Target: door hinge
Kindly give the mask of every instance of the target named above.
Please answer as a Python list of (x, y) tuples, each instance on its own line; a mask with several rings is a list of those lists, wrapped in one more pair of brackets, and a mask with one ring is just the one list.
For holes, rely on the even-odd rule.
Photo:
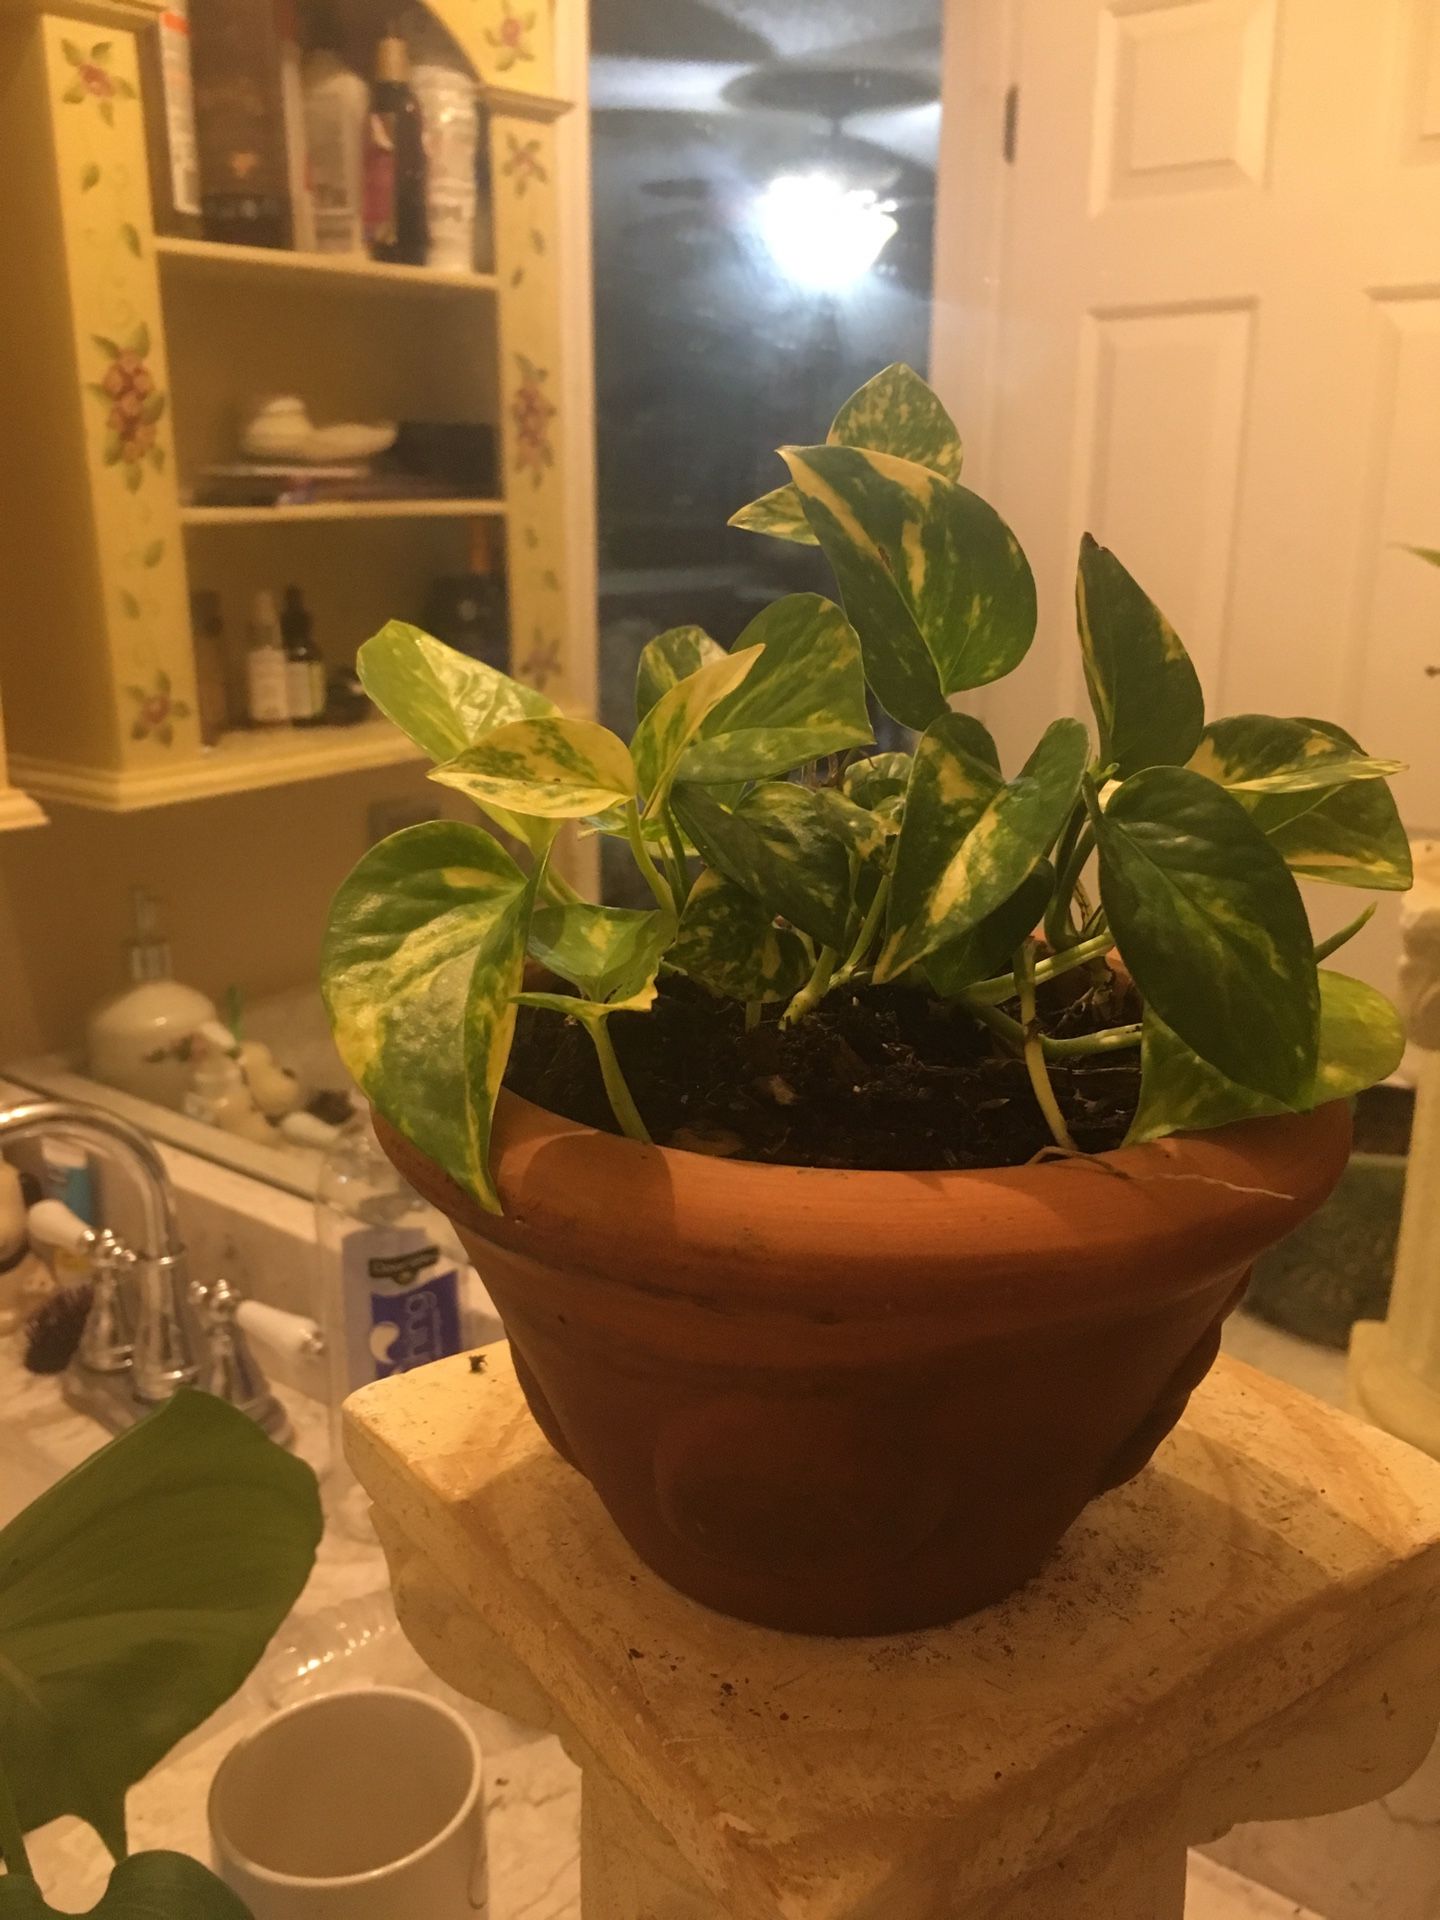
[(1012, 83), (1006, 90), (1004, 105), (1002, 147), (1004, 160), (1012, 165), (1016, 162), (1017, 148), (1019, 101), (1019, 86)]

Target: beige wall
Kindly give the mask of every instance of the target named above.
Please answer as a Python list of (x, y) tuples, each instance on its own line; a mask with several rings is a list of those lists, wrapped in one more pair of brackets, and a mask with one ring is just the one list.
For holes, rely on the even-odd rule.
[(160, 898), (178, 977), (219, 999), (233, 983), (251, 997), (313, 980), (326, 909), (333, 891), (369, 843), (369, 809), (377, 803), (435, 798), (419, 767), (372, 772), (120, 816), (55, 806), (48, 826), (0, 836), (0, 1063), (76, 1044), (90, 1008), (125, 982), (123, 944), (129, 932), (131, 888), (143, 884)]

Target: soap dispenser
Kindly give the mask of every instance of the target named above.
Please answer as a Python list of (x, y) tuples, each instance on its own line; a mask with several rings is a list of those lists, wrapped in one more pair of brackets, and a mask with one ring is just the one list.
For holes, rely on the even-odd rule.
[(140, 1098), (177, 1110), (183, 1107), (192, 1072), (190, 1056), (194, 1033), (204, 1022), (216, 1019), (216, 1007), (205, 995), (173, 979), (169, 945), (159, 934), (156, 901), (146, 890), (137, 888), (131, 897), (135, 931), (127, 946), (130, 986), (95, 1010), (87, 1029), (88, 1070), (93, 1078)]

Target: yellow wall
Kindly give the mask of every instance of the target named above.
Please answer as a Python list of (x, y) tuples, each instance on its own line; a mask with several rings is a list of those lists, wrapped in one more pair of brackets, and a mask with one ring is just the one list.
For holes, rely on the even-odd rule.
[(178, 977), (219, 999), (233, 982), (251, 997), (313, 980), (329, 897), (369, 843), (368, 811), (377, 801), (436, 799), (419, 766), (366, 773), (125, 815), (54, 806), (47, 827), (0, 836), (0, 1063), (76, 1044), (89, 1008), (125, 982), (122, 945), (129, 932), (131, 887), (143, 884), (160, 898)]

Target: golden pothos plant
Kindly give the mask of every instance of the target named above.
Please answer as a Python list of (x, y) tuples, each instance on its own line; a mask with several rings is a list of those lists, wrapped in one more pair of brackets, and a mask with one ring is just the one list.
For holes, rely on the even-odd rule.
[[(960, 483), (962, 444), (940, 401), (909, 368), (894, 366), (842, 407), (824, 445), (782, 449), (790, 481), (735, 516), (738, 527), (823, 548), (842, 603), (803, 593), (771, 604), (727, 652), (695, 626), (662, 633), (641, 656), (632, 740), (559, 712), (545, 696), (394, 622), (361, 648), (359, 671), (372, 700), (438, 762), (431, 777), (469, 796), (523, 857), (480, 826), (439, 821), (405, 830), (367, 854), (336, 896), (324, 950), (324, 988), (340, 1050), (356, 1079), (389, 1121), (492, 1208), (500, 1206), (489, 1166), (491, 1120), (520, 1004), (581, 1021), (594, 1041), (617, 1122), (630, 1136), (648, 1138), (611, 1041), (610, 1021), (649, 1008), (667, 971), (744, 1005), (746, 1020), (801, 1021), (842, 985), (917, 987), (964, 1008), (1023, 1060), (1058, 1146), (1072, 1145), (1049, 1075), (1051, 1062), (1076, 1053), (1139, 1050), (1143, 1068), (1133, 1141), (1316, 1104), (1360, 1090), (1394, 1070), (1403, 1044), (1396, 1014), (1379, 993), (1319, 964), (1365, 921), (1316, 946), (1296, 878), (1385, 891), (1410, 885), (1410, 853), (1385, 777), (1397, 770), (1329, 722), (1251, 715), (1207, 722), (1201, 685), (1179, 636), (1116, 557), (1087, 536), (1079, 554), (1076, 620), (1096, 732), (1071, 717), (1052, 720), (1022, 768), (1007, 771), (985, 725), (949, 702), (1015, 669), (1036, 633), (1036, 589), (1024, 552), (998, 513)], [(1143, 1018), (1109, 1030), (1054, 1040), (1036, 1018), (1036, 985), (1118, 950), (1144, 1004)], [(554, 836), (567, 819), (624, 839), (655, 901), (644, 911), (581, 900), (548, 862)], [(918, 737), (913, 752), (872, 753), (866, 693)], [(526, 992), (522, 976), (528, 955), (575, 991)]]

